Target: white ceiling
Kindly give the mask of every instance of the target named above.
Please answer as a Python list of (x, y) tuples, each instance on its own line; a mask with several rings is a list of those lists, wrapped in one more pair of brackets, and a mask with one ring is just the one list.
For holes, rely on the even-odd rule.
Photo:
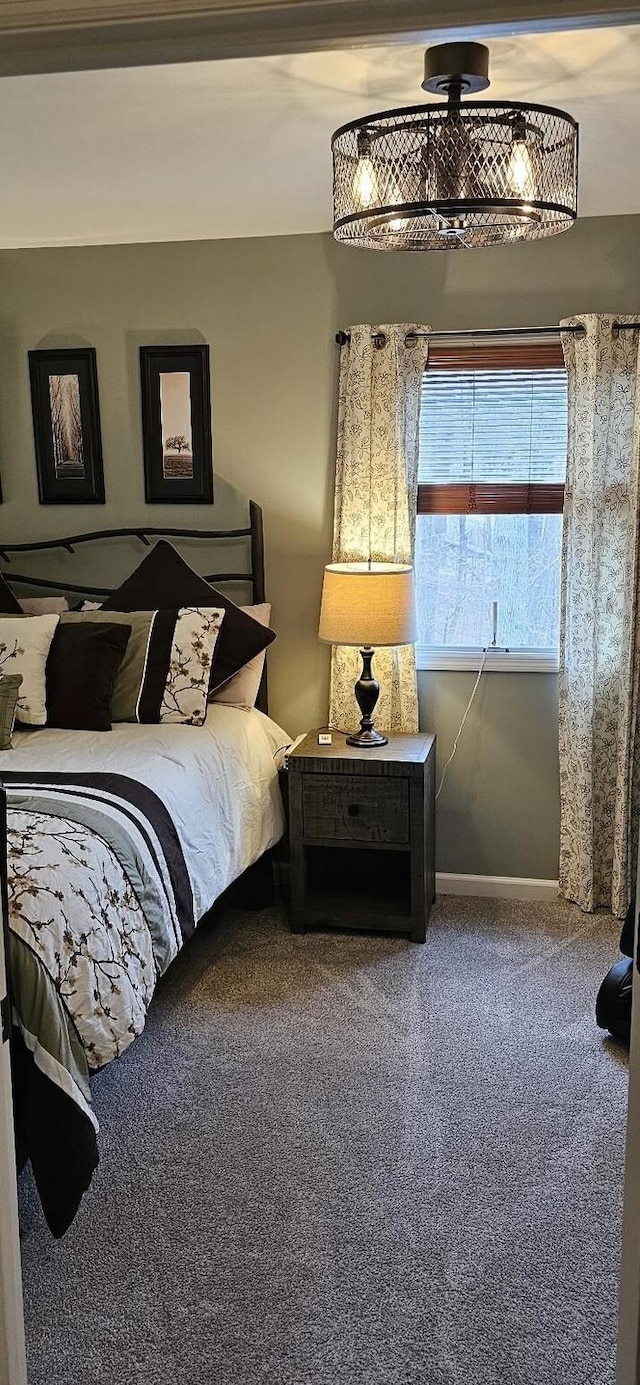
[[(326, 53), (0, 79), (0, 247), (203, 239), (305, 233), (331, 228), (330, 135), (336, 126), (367, 112), (421, 100), (423, 47), (397, 46)], [(640, 26), (518, 36), (491, 41), (490, 98), (530, 100), (563, 106), (580, 121), (580, 214), (586, 216), (640, 212)]]

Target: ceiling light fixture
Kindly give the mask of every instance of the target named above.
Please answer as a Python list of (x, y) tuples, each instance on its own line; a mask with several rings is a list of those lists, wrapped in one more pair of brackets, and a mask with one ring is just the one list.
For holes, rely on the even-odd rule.
[(426, 50), (423, 89), (448, 98), (444, 103), (423, 104), (364, 116), (339, 128), (332, 137), (333, 167), (334, 237), (345, 244), (373, 249), (416, 250), (472, 248), (537, 239), (559, 233), (571, 225), (577, 216), (578, 125), (568, 113), (552, 107), (518, 102), (462, 101), (462, 97), (488, 88), (488, 48), (477, 42), (439, 44)]

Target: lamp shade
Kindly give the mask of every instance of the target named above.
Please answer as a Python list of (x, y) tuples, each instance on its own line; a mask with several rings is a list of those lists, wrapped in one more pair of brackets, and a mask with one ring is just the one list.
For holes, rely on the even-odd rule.
[(416, 639), (416, 629), (413, 568), (408, 565), (373, 563), (335, 564), (325, 566), (319, 625), (319, 638), (327, 643), (357, 646), (395, 646), (414, 643)]

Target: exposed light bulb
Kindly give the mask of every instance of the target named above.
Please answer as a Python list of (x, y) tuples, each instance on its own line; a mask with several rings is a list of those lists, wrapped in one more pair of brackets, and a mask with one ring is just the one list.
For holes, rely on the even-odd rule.
[(360, 210), (366, 209), (379, 201), (379, 193), (378, 184), (372, 160), (367, 154), (359, 158), (353, 184), (353, 192), (356, 203)]
[(513, 143), (507, 171), (507, 182), (512, 193), (529, 202), (535, 195), (535, 187), (532, 161), (525, 139), (516, 139)]
[[(385, 200), (388, 205), (394, 205), (401, 204), (403, 199), (397, 185), (391, 180), (387, 188), (385, 195)], [(400, 217), (396, 217), (388, 223), (388, 230), (396, 232), (403, 230), (406, 225), (406, 218)]]

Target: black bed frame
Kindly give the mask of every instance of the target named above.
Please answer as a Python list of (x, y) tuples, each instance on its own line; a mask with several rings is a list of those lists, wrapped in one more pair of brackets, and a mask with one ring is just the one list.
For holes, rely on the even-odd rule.
[[(256, 502), (249, 501), (249, 525), (243, 528), (218, 530), (154, 527), (139, 524), (133, 527), (108, 529), (29, 543), (0, 544), (0, 557), (6, 565), (10, 564), (12, 554), (63, 548), (73, 555), (77, 546), (105, 539), (135, 537), (147, 548), (152, 537), (204, 540), (210, 542), (248, 540), (249, 567), (243, 572), (219, 572), (205, 575), (205, 580), (217, 585), (224, 583), (247, 584), (251, 590), (251, 604), (262, 604), (265, 600), (264, 544), (262, 509)], [(68, 594), (93, 598), (107, 598), (114, 589), (43, 579), (4, 569), (2, 575), (15, 584), (52, 592), (61, 595)], [(267, 676), (266, 664), (255, 706), (264, 712), (268, 712)]]

